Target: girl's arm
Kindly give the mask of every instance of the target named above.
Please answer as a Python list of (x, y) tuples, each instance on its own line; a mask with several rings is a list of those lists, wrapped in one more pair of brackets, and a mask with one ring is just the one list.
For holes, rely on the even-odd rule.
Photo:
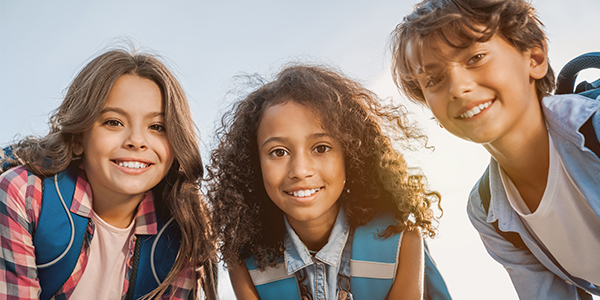
[(387, 299), (410, 299), (419, 300), (423, 299), (424, 262), (423, 242), (420, 230), (404, 231), (402, 239), (399, 254), (399, 265), (397, 270), (396, 277), (388, 295)]
[[(30, 231), (39, 214), (41, 203), (41, 182), (39, 178), (35, 179), (34, 189), (29, 189), (28, 180), (32, 179), (23, 166), (4, 172), (0, 177), (0, 225), (3, 242), (0, 251), (0, 299), (39, 299), (40, 286), (37, 277), (37, 271), (35, 259), (35, 251)], [(26, 193), (32, 193), (27, 198)]]
[(237, 299), (246, 300), (261, 300), (256, 290), (246, 266), (243, 263), (242, 265), (232, 266), (228, 266), (229, 273), (231, 282)]

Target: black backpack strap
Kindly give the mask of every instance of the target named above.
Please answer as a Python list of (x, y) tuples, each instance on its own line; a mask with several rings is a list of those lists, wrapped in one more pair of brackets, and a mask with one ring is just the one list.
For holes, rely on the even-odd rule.
[[(557, 77), (557, 86), (555, 94), (565, 94), (580, 93), (599, 88), (598, 81), (592, 82), (594, 83), (582, 82), (574, 91), (574, 86), (577, 76), (581, 70), (584, 70), (590, 68), (596, 68), (600, 69), (600, 52), (589, 52), (581, 55), (571, 60), (562, 68)], [(596, 98), (591, 94), (585, 96)]]
[[(478, 190), (482, 205), (487, 215), (489, 212), (490, 201), (491, 199), (490, 184), (489, 173), (490, 167), (489, 164), (479, 182), (478, 186)], [(516, 248), (520, 248), (527, 249), (527, 247), (518, 233), (514, 232), (507, 232), (500, 230), (498, 224), (497, 220), (492, 224), (496, 232), (502, 236), (505, 239), (512, 243)]]
[(489, 171), (490, 167), (489, 164), (479, 182), (478, 189), (479, 194), (481, 201), (482, 204), (486, 213), (486, 216), (489, 212), (489, 209), (491, 196), (489, 180)]

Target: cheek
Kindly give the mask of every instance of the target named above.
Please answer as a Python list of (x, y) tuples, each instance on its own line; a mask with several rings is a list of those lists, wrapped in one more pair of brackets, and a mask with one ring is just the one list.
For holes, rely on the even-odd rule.
[(280, 171), (276, 166), (267, 162), (261, 161), (261, 171), (264, 185), (265, 189), (270, 196), (275, 191), (276, 191), (281, 180)]
[(158, 147), (157, 151), (160, 156), (161, 156), (162, 160), (166, 162), (168, 164), (167, 169), (169, 169), (174, 159), (174, 152), (167, 138), (163, 137), (158, 139), (157, 142)]

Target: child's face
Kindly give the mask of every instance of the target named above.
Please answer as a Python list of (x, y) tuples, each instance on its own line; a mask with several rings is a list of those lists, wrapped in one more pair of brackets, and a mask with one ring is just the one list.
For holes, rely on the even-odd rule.
[(306, 225), (308, 221), (316, 224), (331, 223), (335, 220), (339, 207), (338, 199), (343, 191), (345, 180), (345, 170), (342, 145), (325, 131), (320, 124), (319, 119), (309, 108), (291, 100), (282, 104), (271, 106), (265, 110), (257, 132), (257, 138), (260, 161), (264, 184), (269, 197), (286, 215), (290, 223), (295, 229), (297, 225)]
[(478, 143), (492, 143), (496, 140), (529, 127), (528, 123), (535, 119), (527, 116), (540, 115), (535, 113), (539, 106), (534, 79), (543, 78), (548, 67), (540, 68), (540, 50), (543, 64), (546, 56), (538, 47), (521, 53), (504, 39), (497, 35), (487, 42), (476, 43), (465, 49), (452, 48), (440, 40), (434, 41), (431, 46), (425, 50), (423, 62), (425, 72), (418, 75), (419, 83), (429, 107), (441, 125), (453, 134), (461, 138)]
[(173, 154), (166, 136), (163, 103), (160, 90), (156, 84), (150, 80), (133, 75), (123, 75), (116, 81), (111, 90), (100, 116), (95, 122), (91, 129), (83, 133), (80, 144), (75, 147), (75, 154), (84, 153), (84, 164), (87, 178), (92, 188), (94, 199), (109, 199), (115, 201), (133, 196), (140, 196), (160, 182), (169, 170), (173, 161)]

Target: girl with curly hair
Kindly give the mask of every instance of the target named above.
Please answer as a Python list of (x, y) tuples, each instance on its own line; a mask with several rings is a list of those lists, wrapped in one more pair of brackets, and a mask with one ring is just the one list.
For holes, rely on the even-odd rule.
[(239, 299), (417, 299), (423, 299), (423, 248), (422, 235), (433, 237), (435, 217), (431, 205), (439, 200), (439, 194), (427, 190), (424, 176), (412, 172), (401, 154), (394, 149), (393, 142), (398, 142), (410, 148), (413, 142), (426, 143), (426, 138), (409, 123), (404, 109), (382, 105), (376, 95), (359, 84), (330, 69), (316, 66), (297, 65), (286, 67), (273, 81), (263, 85), (236, 104), (222, 119), (222, 128), (216, 133), (221, 144), (212, 152), (207, 195), (213, 209), (213, 222), (221, 240), (221, 251), (228, 268), (235, 293)]
[(138, 299), (142, 297), (157, 299), (187, 299), (196, 297), (200, 281), (207, 299), (216, 299), (214, 274), (217, 249), (208, 222), (208, 210), (199, 193), (199, 182), (203, 170), (195, 128), (184, 92), (173, 74), (153, 55), (117, 49), (101, 54), (85, 66), (73, 80), (61, 105), (50, 119), (51, 130), (44, 138), (28, 137), (5, 149), (8, 155), (0, 155), (0, 164), (4, 171), (0, 176), (0, 225), (3, 242), (0, 254), (0, 298), (17, 299), (80, 299), (91, 296), (98, 299)]

